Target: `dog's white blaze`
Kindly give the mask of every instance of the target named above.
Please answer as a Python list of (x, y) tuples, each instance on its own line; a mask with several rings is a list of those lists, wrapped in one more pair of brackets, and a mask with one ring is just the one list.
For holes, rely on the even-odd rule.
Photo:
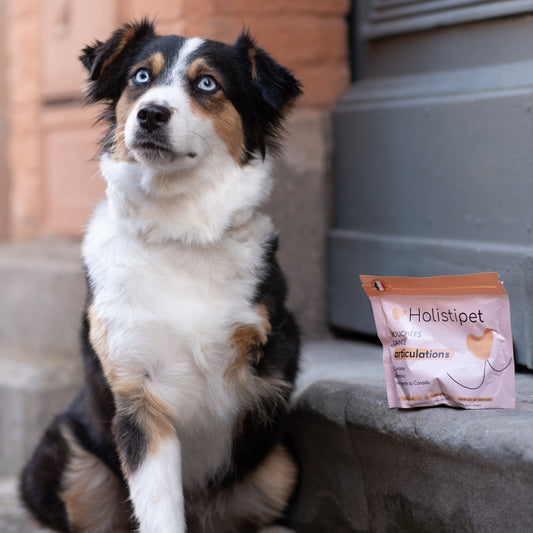
[(176, 62), (172, 72), (171, 76), (175, 83), (179, 83), (180, 80), (183, 81), (184, 75), (189, 65), (191, 55), (195, 53), (198, 49), (205, 41), (203, 38), (195, 37), (186, 40), (180, 51)]
[(129, 479), (130, 496), (132, 501), (135, 513), (140, 525), (139, 533), (184, 533), (186, 529), (183, 492), (181, 481), (181, 453), (179, 440), (174, 435), (161, 442), (156, 452), (146, 456), (139, 468)]

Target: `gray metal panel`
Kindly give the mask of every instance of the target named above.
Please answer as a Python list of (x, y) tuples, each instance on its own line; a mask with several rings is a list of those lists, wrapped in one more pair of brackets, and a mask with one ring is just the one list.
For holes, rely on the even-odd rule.
[(440, 94), (415, 97), (382, 98), (378, 92), (375, 100), (357, 99), (353, 92), (334, 115), (335, 141), (335, 174), (343, 177), (334, 184), (334, 226), (372, 232), (379, 226), (380, 233), (391, 235), (407, 235), (524, 244), (532, 242), (533, 216), (530, 204), (533, 193), (532, 85), (512, 89)]
[(358, 274), (422, 276), (490, 271), (499, 271), (511, 298), (513, 329), (519, 362), (533, 367), (530, 306), (533, 283), (533, 121), (531, 109), (533, 98), (533, 62), (526, 62), (432, 74), (364, 80), (353, 87), (334, 113), (334, 196), (333, 229), (330, 234), (331, 321), (334, 325), (366, 333), (375, 332), (369, 304), (360, 286)]
[(519, 14), (533, 11), (533, 0), (438, 0), (410, 1), (386, 0), (372, 0), (369, 15), (362, 27), (361, 36), (366, 39), (380, 38), (398, 34), (431, 29), (436, 27), (453, 25), (492, 18)]
[[(481, 22), (444, 27), (431, 31), (423, 31), (400, 35), (391, 38), (369, 41), (357, 38), (355, 43), (357, 68), (360, 79), (440, 71), (445, 72), (454, 70), (474, 68), (531, 60), (533, 48), (533, 16), (522, 16), (502, 19), (492, 19)], [(363, 8), (367, 0), (361, 0), (356, 3)], [(364, 20), (364, 9), (357, 15)]]

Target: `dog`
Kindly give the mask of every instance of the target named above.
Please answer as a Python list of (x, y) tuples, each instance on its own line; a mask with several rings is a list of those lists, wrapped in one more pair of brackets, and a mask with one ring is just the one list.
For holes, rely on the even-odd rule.
[(41, 524), (59, 532), (219, 533), (269, 531), (278, 526), (297, 483), (299, 469), (285, 441), (289, 401), (297, 372), (300, 345), (298, 325), (286, 306), (286, 282), (276, 258), (277, 234), (269, 217), (257, 211), (270, 192), (274, 162), (282, 140), (284, 119), (303, 90), (299, 81), (258, 46), (245, 29), (233, 44), (173, 35), (159, 36), (152, 21), (143, 20), (121, 26), (108, 40), (84, 47), (80, 60), (88, 71), (87, 102), (103, 104), (102, 118), (111, 126), (101, 145), (100, 170), (106, 182), (106, 198), (95, 208), (81, 248), (87, 283), (87, 297), (80, 331), (85, 385), (68, 409), (53, 420), (21, 475), (21, 496), (26, 507)]

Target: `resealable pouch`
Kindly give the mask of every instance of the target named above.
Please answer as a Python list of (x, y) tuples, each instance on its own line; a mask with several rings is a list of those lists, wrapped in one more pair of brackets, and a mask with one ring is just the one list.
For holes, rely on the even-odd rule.
[(389, 407), (413, 408), (441, 404), (469, 409), (515, 408), (513, 348), (508, 297), (497, 273), (476, 274), (425, 278), (361, 276), (363, 287), (371, 302), (378, 335), (383, 345), (383, 358)]

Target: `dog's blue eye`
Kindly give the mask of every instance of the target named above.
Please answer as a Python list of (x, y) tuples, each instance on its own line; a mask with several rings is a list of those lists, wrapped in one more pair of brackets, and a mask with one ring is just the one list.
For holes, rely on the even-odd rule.
[(140, 68), (135, 74), (133, 78), (136, 83), (141, 84), (145, 84), (151, 81), (151, 76), (149, 71), (145, 68)]
[(215, 80), (210, 76), (204, 76), (200, 81), (197, 86), (201, 91), (208, 92), (214, 92), (218, 87), (218, 86)]

